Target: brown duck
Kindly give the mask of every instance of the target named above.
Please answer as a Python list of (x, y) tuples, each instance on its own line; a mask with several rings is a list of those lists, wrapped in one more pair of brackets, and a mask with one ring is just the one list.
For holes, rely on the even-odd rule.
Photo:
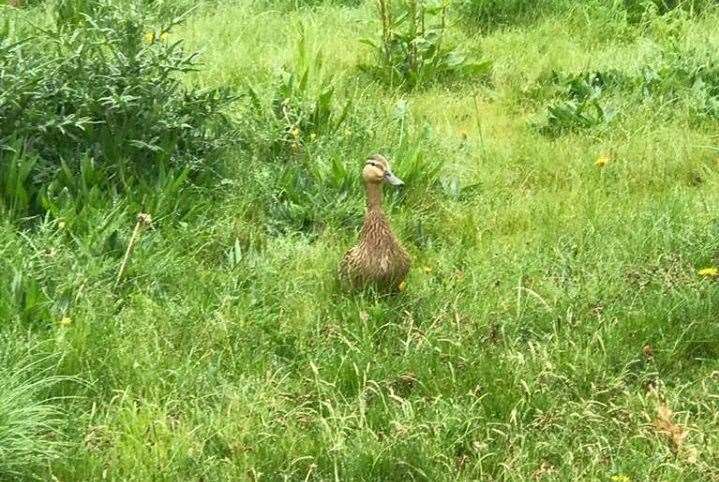
[(340, 266), (340, 279), (345, 286), (351, 288), (363, 288), (370, 285), (386, 291), (395, 291), (400, 287), (408, 272), (411, 264), (409, 256), (405, 250), (399, 243), (392, 231), (382, 209), (382, 187), (385, 182), (397, 187), (405, 184), (392, 173), (389, 162), (381, 155), (377, 154), (372, 156), (366, 161), (362, 174), (367, 196), (367, 208), (358, 243), (345, 254)]

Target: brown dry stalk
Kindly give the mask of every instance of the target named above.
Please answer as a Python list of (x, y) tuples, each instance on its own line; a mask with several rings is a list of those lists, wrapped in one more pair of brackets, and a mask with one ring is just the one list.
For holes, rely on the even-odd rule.
[(119, 284), (128, 262), (133, 247), (139, 238), (141, 229), (147, 226), (151, 226), (152, 221), (150, 215), (145, 213), (139, 213), (137, 216), (137, 221), (132, 234), (118, 272), (114, 287), (116, 288)]

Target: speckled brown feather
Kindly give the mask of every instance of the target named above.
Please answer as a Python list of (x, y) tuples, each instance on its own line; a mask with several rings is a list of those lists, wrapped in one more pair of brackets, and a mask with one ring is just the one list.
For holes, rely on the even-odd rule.
[(381, 185), (367, 184), (368, 205), (358, 243), (346, 253), (340, 265), (340, 279), (347, 288), (362, 288), (372, 285), (382, 290), (389, 291), (395, 291), (405, 278), (409, 270), (411, 262), (408, 254), (395, 237), (381, 208)]

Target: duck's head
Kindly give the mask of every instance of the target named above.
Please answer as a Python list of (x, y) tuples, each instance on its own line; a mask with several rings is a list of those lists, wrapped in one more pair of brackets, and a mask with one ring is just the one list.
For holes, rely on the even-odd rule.
[(402, 180), (395, 176), (391, 170), (389, 161), (383, 156), (379, 154), (376, 154), (371, 156), (367, 159), (362, 173), (363, 179), (366, 184), (379, 184), (386, 182), (395, 186), (400, 186), (404, 184)]

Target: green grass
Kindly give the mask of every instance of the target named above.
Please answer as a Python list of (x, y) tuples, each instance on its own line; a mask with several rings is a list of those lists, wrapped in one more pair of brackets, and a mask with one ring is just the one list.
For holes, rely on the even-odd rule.
[[(691, 62), (719, 62), (719, 11), (708, 7), (694, 16), (682, 10), (630, 19), (620, 2), (592, 2), (567, 9), (566, 2), (543, 2), (542, 15), (512, 23), (511, 9), (504, 10), (500, 28), (470, 28), (471, 19), (451, 21), (451, 40), (493, 62), (491, 82), (453, 81), (405, 93), (373, 82), (358, 69), (373, 58), (360, 39), (378, 33), (372, 2), (321, 2), (285, 9), (271, 2), (207, 2), (202, 3), (171, 37), (183, 39), (188, 50), (201, 49), (203, 66), (186, 80), (204, 87), (230, 87), (243, 95), (232, 110), (241, 141), (224, 154), (222, 181), (185, 187), (177, 200), (155, 204), (154, 227), (142, 233), (118, 287), (115, 279), (140, 206), (122, 195), (98, 197), (80, 209), (70, 202), (62, 213), (0, 222), (0, 312), (0, 340), (31, 365), (13, 385), (24, 397), (9, 406), (0, 392), (0, 448), (25, 457), (10, 466), (0, 458), (0, 478), (56, 480), (532, 480), (608, 480), (621, 474), (633, 480), (719, 480), (719, 285), (696, 271), (719, 264), (719, 120), (706, 109), (694, 83), (683, 80), (644, 94), (642, 71), (673, 72), (659, 68), (672, 48)], [(415, 263), (402, 295), (345, 294), (336, 289), (336, 264), (360, 230), (364, 202), (358, 174), (365, 155), (386, 152), (407, 187), (387, 197), (388, 216)], [(301, 149), (270, 151), (266, 142), (283, 128), (251, 104), (250, 85), (264, 109), (277, 94), (281, 68), (297, 71), (300, 31), (312, 56), (321, 51), (322, 63), (302, 101), (309, 102), (330, 81), (337, 111), (350, 99), (352, 108), (340, 129), (303, 135)], [(618, 113), (611, 123), (543, 135), (547, 106), (562, 99), (563, 86), (549, 82), (551, 71), (568, 75), (614, 70), (626, 76), (626, 85), (604, 89), (599, 101)], [(6, 412), (17, 418), (23, 408), (60, 430), (62, 443), (46, 448), (48, 433), (26, 425), (28, 450), (3, 437)], [(664, 402), (688, 436), (678, 448), (653, 425)], [(18, 12), (0, 11), (21, 29), (47, 18), (44, 5)], [(594, 163), (603, 154), (611, 158), (602, 169)], [(38, 389), (37, 379), (55, 381)], [(48, 355), (60, 360), (48, 369)]]

